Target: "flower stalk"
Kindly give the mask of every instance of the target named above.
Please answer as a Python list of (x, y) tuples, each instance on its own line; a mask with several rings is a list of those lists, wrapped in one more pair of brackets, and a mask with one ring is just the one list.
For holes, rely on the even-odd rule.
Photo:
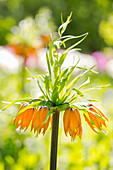
[(58, 136), (59, 122), (59, 116), (60, 112), (56, 110), (57, 111), (53, 114), (52, 127), (51, 142), (51, 148), (50, 163), (50, 170), (56, 170), (57, 164), (57, 150), (58, 140)]

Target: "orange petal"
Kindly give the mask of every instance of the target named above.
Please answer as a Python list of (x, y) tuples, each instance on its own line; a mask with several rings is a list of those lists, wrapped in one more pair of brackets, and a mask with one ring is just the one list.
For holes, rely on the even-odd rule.
[(47, 123), (43, 123), (46, 121), (47, 115), (49, 111), (50, 110), (46, 107), (42, 107), (44, 108), (41, 108), (40, 119), (40, 124), (41, 122), (39, 133), (40, 133), (43, 128), (43, 132), (41, 133), (45, 134), (45, 132), (47, 129), (49, 124), (50, 118), (48, 119)]
[[(98, 130), (101, 130), (101, 126), (98, 120), (97, 116), (95, 116), (92, 112), (88, 111), (88, 114), (93, 123), (100, 129)], [(91, 109), (91, 111), (92, 111), (92, 110)]]
[(81, 126), (81, 119), (80, 114), (78, 110), (79, 109), (75, 109), (74, 111), (78, 125)]
[(93, 105), (92, 106), (96, 111), (96, 113), (100, 115), (100, 116), (106, 118), (104, 119), (109, 120), (107, 118), (98, 108)]
[(37, 108), (39, 109), (35, 109), (34, 114), (32, 121), (31, 130), (34, 128), (34, 134), (35, 132), (40, 126), (40, 116), (41, 108)]
[(47, 115), (49, 111), (50, 110), (46, 107), (42, 107), (41, 109), (40, 116), (40, 122), (43, 123), (46, 119)]
[(73, 134), (77, 131), (78, 125), (78, 123), (76, 117), (76, 112), (75, 114), (74, 110), (70, 110), (70, 127), (69, 125), (70, 130), (72, 133)]
[(34, 108), (34, 112), (32, 120), (31, 128), (31, 132), (34, 127), (34, 121), (36, 116), (37, 108)]
[(78, 110), (79, 109), (75, 109), (74, 111), (76, 116), (76, 119), (78, 124), (77, 135), (81, 138), (83, 130), (82, 131), (82, 126), (80, 114)]
[(77, 134), (79, 137), (80, 139), (82, 136), (83, 131), (82, 127), (83, 126), (79, 127), (79, 132)]
[(33, 108), (31, 108), (27, 109), (24, 113), (23, 111), (23, 117), (21, 125), (21, 129), (27, 128), (25, 130), (27, 129), (30, 124), (30, 122), (31, 122), (34, 111)]
[[(95, 116), (97, 121), (99, 125), (104, 124), (102, 125), (106, 126), (105, 122), (106, 121), (102, 119), (95, 115), (93, 116)], [(100, 116), (102, 115), (98, 114), (98, 111), (97, 113), (95, 109), (91, 107), (89, 110), (92, 110), (90, 111), (94, 112)], [(92, 112), (92, 114), (93, 114), (93, 113)]]
[(95, 131), (94, 127), (91, 123), (89, 119), (87, 118), (85, 114), (84, 115), (85, 119), (90, 127), (94, 132), (98, 133), (99, 132)]
[(16, 117), (16, 121), (17, 123), (16, 127), (17, 129), (20, 125), (21, 127), (21, 125), (23, 114), (22, 113), (20, 114)]
[(16, 116), (13, 120), (13, 126), (16, 122)]
[(70, 110), (71, 109), (67, 108), (64, 113), (63, 118), (63, 119), (64, 130), (66, 137), (69, 130), (70, 120)]
[(22, 104), (17, 113), (16, 112), (16, 116), (20, 111), (21, 110), (28, 104)]
[[(14, 118), (13, 123), (13, 124), (17, 123), (18, 128), (20, 123), (21, 125), (21, 123), (18, 122), (22, 121), (22, 113), (18, 115), (18, 116)], [(17, 115), (21, 109), (22, 109), (27, 105), (25, 104), (21, 105), (21, 106), (16, 114)], [(20, 115), (20, 116), (19, 117), (19, 115)], [(19, 124), (18, 124), (18, 123), (19, 123)]]

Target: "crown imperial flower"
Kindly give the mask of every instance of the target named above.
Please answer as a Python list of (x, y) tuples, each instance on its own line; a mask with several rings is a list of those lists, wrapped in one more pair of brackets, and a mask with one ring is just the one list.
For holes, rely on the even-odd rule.
[(19, 112), (27, 105), (25, 104), (23, 104), (18, 111), (16, 115), (17, 115), (14, 119), (13, 122), (13, 124), (16, 124), (16, 128), (20, 128), (20, 130), (25, 130), (23, 131), (27, 130), (27, 129), (30, 125), (31, 121), (32, 122), (31, 126), (31, 130), (35, 129), (34, 130), (34, 133), (37, 132), (37, 135), (41, 133), (42, 130), (43, 135), (44, 135), (49, 125), (50, 120), (50, 116), (49, 118), (47, 122), (48, 123), (45, 123), (47, 115), (49, 111), (50, 110), (46, 107), (41, 106), (43, 107), (34, 108), (30, 108), (24, 111), (18, 115)]
[(98, 108), (91, 104), (90, 103), (88, 111), (88, 115), (86, 116), (84, 113), (85, 120), (86, 120), (88, 124), (91, 128), (93, 131), (98, 132), (94, 129), (96, 128), (100, 130), (100, 131), (104, 129), (102, 127), (103, 124), (106, 128), (106, 125), (105, 120), (108, 120), (105, 116)]
[(76, 135), (80, 137), (78, 138), (81, 138), (82, 132), (82, 128), (80, 114), (78, 110), (76, 109), (67, 108), (64, 113), (63, 120), (64, 126), (64, 130), (66, 137), (68, 132), (69, 134), (72, 138), (74, 141), (76, 136)]
[(16, 124), (16, 128), (20, 127), (20, 130), (24, 130), (22, 129), (26, 130), (27, 130), (27, 129), (29, 126), (33, 116), (34, 112), (34, 108), (30, 108), (24, 111), (18, 115), (19, 112), (27, 105), (25, 104), (23, 104), (18, 111), (16, 115), (17, 115), (14, 119), (13, 122), (13, 124)]
[(46, 107), (38, 107), (40, 108), (35, 108), (33, 118), (32, 120), (31, 131), (34, 127), (34, 133), (37, 132), (37, 135), (41, 133), (42, 130), (43, 135), (44, 135), (49, 125), (50, 120), (50, 116), (49, 118), (47, 122), (48, 123), (45, 123), (47, 115), (49, 111), (50, 110)]

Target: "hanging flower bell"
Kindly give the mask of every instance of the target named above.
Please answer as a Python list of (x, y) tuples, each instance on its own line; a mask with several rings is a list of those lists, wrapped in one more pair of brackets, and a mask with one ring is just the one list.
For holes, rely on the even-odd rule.
[(103, 124), (106, 128), (106, 126), (105, 120), (109, 121), (108, 120), (105, 116), (98, 108), (91, 104), (90, 103), (88, 111), (88, 114), (87, 117), (84, 113), (85, 120), (86, 120), (88, 124), (91, 128), (93, 131), (97, 132), (95, 129), (95, 128), (101, 130), (99, 131), (103, 130), (102, 126)]
[(41, 133), (42, 131), (43, 135), (44, 135), (49, 125), (50, 120), (50, 116), (49, 118), (47, 122), (48, 123), (45, 123), (47, 115), (49, 111), (50, 110), (46, 107), (42, 107), (44, 106), (37, 108), (30, 108), (24, 111), (18, 115), (19, 112), (27, 105), (25, 104), (23, 104), (18, 111), (16, 115), (17, 115), (14, 119), (13, 122), (13, 124), (16, 124), (16, 128), (20, 128), (20, 130), (25, 130), (23, 131), (27, 130), (27, 129), (29, 126), (31, 122), (31, 130), (35, 129), (34, 130), (34, 133), (37, 132), (37, 135)]
[(80, 114), (78, 110), (77, 109), (73, 109), (67, 108), (64, 113), (63, 119), (64, 129), (64, 130), (66, 137), (69, 132), (69, 135), (73, 138), (71, 139), (75, 140), (76, 135), (80, 137), (78, 138), (81, 138), (82, 132), (82, 127)]

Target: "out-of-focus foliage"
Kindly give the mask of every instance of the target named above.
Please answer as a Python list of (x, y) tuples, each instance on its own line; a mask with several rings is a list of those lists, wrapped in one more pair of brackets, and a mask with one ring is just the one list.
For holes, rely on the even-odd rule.
[[(14, 44), (25, 44), (29, 46), (37, 47), (37, 49), (42, 47), (43, 46), (42, 43), (44, 43), (44, 37), (46, 37), (50, 35), (50, 33), (54, 33), (56, 28), (56, 27), (53, 21), (52, 20), (52, 15), (51, 11), (47, 8), (41, 8), (35, 16), (34, 18), (32, 17), (28, 17), (24, 19), (19, 22), (19, 26), (16, 26), (12, 27), (11, 32), (12, 33), (7, 34), (7, 36), (6, 38), (9, 43)], [(50, 42), (45, 43), (47, 46), (49, 43)]]
[(32, 17), (28, 17), (24, 19), (19, 22), (18, 26), (16, 26), (16, 25), (11, 28), (11, 32), (6, 35), (6, 40), (8, 41), (8, 45), (6, 46), (5, 47), (14, 54), (23, 58), (23, 67), (26, 66), (34, 66), (36, 65), (36, 61), (38, 57), (38, 51), (43, 48), (46, 47), (48, 47), (50, 40), (50, 34), (55, 35), (55, 31), (56, 27), (54, 21), (53, 23), (52, 15), (51, 11), (47, 8), (41, 8), (35, 16), (34, 18)]
[(100, 34), (104, 39), (107, 45), (109, 46), (113, 46), (113, 13), (111, 13), (111, 15), (110, 13), (107, 21), (103, 20), (100, 24), (100, 29), (99, 27)]
[(21, 0), (1, 0), (0, 3), (0, 26), (1, 24), (0, 31), (0, 44), (2, 45), (6, 45), (7, 41), (6, 37), (8, 33), (9, 33), (12, 26), (16, 25), (22, 20), (27, 17), (34, 16), (36, 15), (38, 10), (42, 7), (44, 6), (50, 8), (52, 12), (55, 24), (58, 26), (60, 25), (60, 20), (61, 12), (63, 15), (65, 19), (72, 10), (73, 14), (73, 23), (71, 23), (71, 27), (67, 30), (66, 34), (70, 33), (74, 35), (76, 34), (77, 35), (81, 34), (85, 32), (89, 32), (89, 36), (86, 41), (87, 47), (87, 49), (83, 42), (82, 47), (83, 51), (94, 51), (101, 50), (105, 45), (105, 44), (104, 40), (100, 37), (98, 29), (100, 24), (103, 20), (107, 20), (108, 16), (112, 12), (113, 8), (113, 1), (111, 0), (102, 0), (104, 1), (98, 0), (91, 0), (93, 1), (85, 0), (74, 0), (76, 1), (70, 0), (59, 0), (55, 1), (49, 0), (48, 1), (44, 0), (40, 1), (41, 0), (31, 0), (33, 1), (25, 0), (27, 1)]

